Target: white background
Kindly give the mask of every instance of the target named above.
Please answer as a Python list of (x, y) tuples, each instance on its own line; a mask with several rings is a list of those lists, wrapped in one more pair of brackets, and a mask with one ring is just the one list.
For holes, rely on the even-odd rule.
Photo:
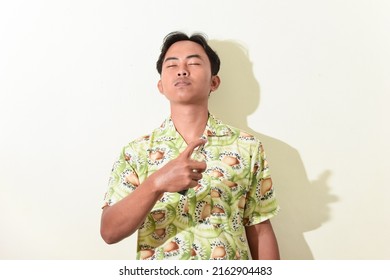
[(293, 1), (229, 1), (225, 0), (169, 1), (37, 1), (0, 1), (0, 259), (135, 259), (135, 236), (115, 245), (105, 245), (99, 234), (101, 206), (112, 164), (125, 144), (157, 127), (169, 113), (168, 104), (156, 87), (159, 77), (154, 67), (164, 35), (175, 30), (206, 33), (222, 61), (222, 87), (210, 98), (210, 111), (221, 119), (256, 135), (264, 141), (282, 211), (273, 221), (283, 259), (390, 259), (390, 223), (388, 203), (390, 198), (389, 153), (390, 49), (390, 2), (361, 0)]

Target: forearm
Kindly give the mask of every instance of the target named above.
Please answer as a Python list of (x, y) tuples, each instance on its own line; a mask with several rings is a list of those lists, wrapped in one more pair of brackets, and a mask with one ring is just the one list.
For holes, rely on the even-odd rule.
[(115, 204), (111, 206), (106, 206), (103, 210), (101, 221), (101, 235), (105, 242), (109, 244), (116, 243), (133, 234), (141, 225), (162, 194), (163, 193), (153, 186), (153, 180), (147, 180), (140, 185), (131, 194)]

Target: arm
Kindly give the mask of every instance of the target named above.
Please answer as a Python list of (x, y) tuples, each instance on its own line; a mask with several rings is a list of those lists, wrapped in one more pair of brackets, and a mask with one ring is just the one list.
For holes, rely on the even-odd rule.
[(279, 260), (280, 258), (277, 240), (275, 235), (270, 221), (266, 220), (258, 224), (246, 227), (246, 234), (250, 249), (252, 257), (252, 259), (257, 260)]
[[(176, 192), (196, 186), (198, 181), (202, 178), (202, 173), (206, 168), (206, 163), (195, 161), (190, 159), (191, 154), (196, 147), (205, 143), (202, 139), (189, 144), (185, 151), (176, 158), (154, 173), (141, 184), (129, 195), (114, 205), (104, 207), (102, 214), (100, 231), (103, 239), (106, 243), (111, 244), (118, 242), (134, 233), (141, 225), (157, 201), (160, 199), (164, 192)], [(199, 172), (193, 172), (194, 169)]]
[(146, 180), (143, 184), (139, 185), (135, 191), (117, 203), (112, 206), (105, 206), (102, 213), (100, 230), (102, 238), (106, 243), (111, 244), (116, 243), (125, 238), (133, 234), (140, 226), (163, 192), (158, 190), (152, 180)]

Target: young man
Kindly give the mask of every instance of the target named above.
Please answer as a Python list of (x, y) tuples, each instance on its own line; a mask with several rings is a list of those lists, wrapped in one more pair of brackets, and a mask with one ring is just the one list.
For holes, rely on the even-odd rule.
[(269, 219), (277, 213), (279, 208), (275, 199), (268, 166), (263, 148), (260, 142), (252, 136), (233, 127), (223, 124), (208, 112), (208, 96), (219, 87), (220, 81), (218, 74), (220, 63), (218, 56), (209, 46), (203, 36), (196, 34), (189, 37), (185, 33), (175, 32), (166, 37), (156, 66), (160, 76), (157, 89), (170, 101), (171, 114), (161, 126), (148, 135), (131, 142), (123, 148), (122, 152), (112, 171), (101, 220), (101, 234), (104, 240), (110, 244), (118, 242), (138, 230), (137, 259), (279, 259), (279, 252), (276, 238)]

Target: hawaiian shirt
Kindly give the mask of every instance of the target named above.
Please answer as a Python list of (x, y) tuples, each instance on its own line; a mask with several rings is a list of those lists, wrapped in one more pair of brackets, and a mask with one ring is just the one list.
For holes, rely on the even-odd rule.
[[(279, 209), (275, 196), (269, 169), (263, 146), (258, 139), (236, 128), (224, 124), (210, 114), (203, 137), (207, 139), (207, 143), (196, 152), (206, 161), (207, 167), (196, 187), (190, 189), (184, 194), (166, 192), (158, 201), (138, 230), (137, 259), (161, 260), (166, 259), (203, 259), (207, 260), (224, 259), (251, 259), (244, 227), (256, 224), (275, 216)], [(131, 142), (123, 148), (119, 158), (114, 164), (110, 177), (108, 190), (105, 197), (105, 205), (112, 205), (131, 193), (150, 175), (183, 152), (187, 145), (183, 138), (176, 130), (172, 118), (167, 118), (164, 123), (150, 134)]]

